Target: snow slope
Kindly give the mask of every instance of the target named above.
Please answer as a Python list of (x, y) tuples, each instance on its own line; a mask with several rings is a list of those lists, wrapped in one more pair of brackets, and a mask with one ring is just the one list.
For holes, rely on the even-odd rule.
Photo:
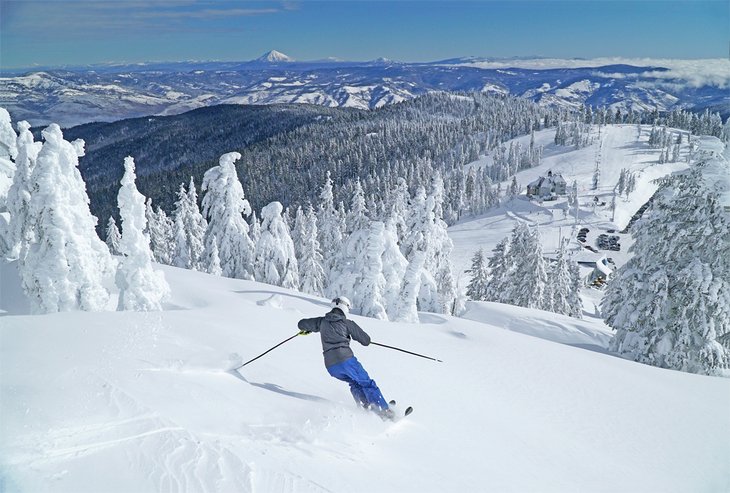
[[(577, 240), (578, 229), (585, 227), (589, 228), (586, 245), (596, 248), (596, 236), (609, 230), (623, 230), (640, 207), (650, 199), (659, 186), (653, 180), (687, 168), (686, 157), (689, 150), (686, 131), (671, 130), (674, 134), (682, 132), (684, 140), (679, 162), (659, 164), (660, 150), (647, 145), (651, 126), (642, 126), (640, 136), (635, 125), (592, 126), (593, 144), (577, 150), (572, 146), (558, 146), (554, 144), (555, 129), (543, 130), (535, 133), (535, 144), (544, 148), (541, 166), (518, 172), (516, 178), (523, 194), (512, 201), (481, 216), (465, 219), (448, 229), (454, 244), (454, 262), (457, 275), (469, 268), (473, 254), (481, 245), (488, 257), (498, 241), (510, 234), (517, 221), (525, 221), (539, 226), (544, 252), (549, 256), (555, 253), (561, 238), (571, 238), (570, 246), (574, 251), (576, 260), (594, 262), (605, 256), (611, 257), (619, 267), (627, 260), (627, 249), (633, 243), (629, 234), (609, 233), (620, 237), (621, 252), (599, 250), (597, 254), (584, 248)], [(563, 211), (568, 209), (566, 196), (554, 201), (529, 201), (525, 195), (526, 185), (541, 176), (546, 176), (549, 170), (563, 175), (569, 187), (577, 181), (580, 210), (577, 221), (574, 214), (566, 215)], [(612, 196), (623, 167), (636, 175), (636, 190), (627, 197), (623, 195), (617, 199), (615, 214), (611, 209)], [(714, 137), (704, 137), (696, 142), (703, 148), (722, 143)], [(597, 160), (599, 160), (600, 178), (598, 189), (593, 191), (592, 180)], [(491, 165), (493, 157), (487, 156), (466, 166), (480, 166)], [(529, 135), (513, 139), (525, 149), (529, 146)], [(606, 205), (593, 205), (594, 196)], [(461, 283), (468, 282), (467, 276), (462, 274)], [(510, 183), (506, 181), (501, 184), (504, 191)]]
[(656, 369), (597, 352), (504, 330), (504, 324), (530, 323), (532, 332), (564, 330), (563, 342), (600, 345), (604, 335), (585, 324), (533, 310), (483, 304), (470, 305), (471, 320), (422, 313), (420, 324), (399, 324), (355, 317), (376, 341), (441, 358), (441, 364), (375, 346), (353, 348), (387, 397), (415, 407), (415, 414), (393, 425), (356, 408), (345, 385), (329, 377), (322, 364), (318, 336), (298, 337), (233, 375), (220, 371), (233, 351), (248, 360), (295, 333), (297, 319), (323, 314), (328, 305), (322, 300), (267, 285), (163, 267), (173, 299), (162, 313), (107, 312), (24, 315), (22, 307), (8, 310), (18, 289), (13, 264), (2, 264), (0, 308), (12, 313), (0, 318), (0, 414), (0, 491), (106, 492), (189, 491), (245, 492), (494, 491), (718, 492), (730, 489), (727, 467), (730, 460), (730, 380)]

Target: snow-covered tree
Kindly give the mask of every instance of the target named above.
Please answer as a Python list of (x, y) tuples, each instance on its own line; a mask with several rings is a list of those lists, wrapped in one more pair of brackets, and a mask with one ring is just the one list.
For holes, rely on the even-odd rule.
[(170, 296), (170, 288), (161, 271), (157, 271), (152, 268), (152, 255), (149, 237), (144, 233), (147, 223), (145, 212), (145, 197), (137, 190), (136, 183), (135, 164), (132, 157), (126, 157), (124, 161), (125, 169), (117, 199), (121, 219), (122, 229), (121, 241), (119, 243), (119, 251), (122, 256), (116, 276), (116, 285), (120, 290), (117, 310), (158, 311), (162, 309), (162, 303)]
[(249, 227), (244, 217), (252, 213), (237, 175), (234, 163), (242, 156), (235, 151), (220, 156), (219, 165), (208, 170), (204, 176), (202, 188), (206, 193), (202, 203), (204, 215), (208, 218), (208, 226), (205, 235), (205, 247), (208, 252), (207, 256), (211, 256), (212, 244), (215, 239), (223, 276), (244, 279), (253, 279), (253, 269), (254, 245), (249, 235)]
[(384, 250), (382, 255), (383, 273), (386, 282), (384, 292), (385, 306), (389, 319), (396, 319), (401, 305), (399, 301), (404, 277), (408, 266), (408, 262), (401, 252), (398, 243), (398, 237), (397, 228), (398, 220), (395, 215), (391, 215), (385, 225), (383, 234), (384, 244)]
[(203, 259), (203, 265), (206, 273), (217, 276), (222, 276), (223, 272), (221, 266), (220, 258), (218, 251), (217, 242), (214, 237), (210, 243), (210, 247), (205, 249)]
[(410, 196), (408, 190), (408, 186), (404, 178), (400, 177), (397, 182), (397, 185), (391, 196), (389, 211), (390, 217), (396, 229), (397, 241), (400, 244), (407, 234), (407, 226), (406, 221), (408, 214), (408, 203)]
[(204, 236), (207, 229), (207, 222), (200, 212), (197, 202), (197, 192), (192, 176), (187, 192), (182, 184), (178, 192), (178, 199), (175, 204), (173, 233), (175, 246), (174, 251), (173, 266), (196, 270), (205, 270), (201, 263), (202, 256), (204, 249)]
[(64, 140), (59, 125), (51, 124), (42, 133), (45, 141), (38, 156), (30, 179), (31, 191), (28, 214), (28, 221), (34, 235), (25, 258), (21, 259), (19, 266), (24, 289), (31, 301), (33, 310), (42, 313), (75, 310), (99, 311), (105, 309), (109, 296), (103, 284), (104, 277), (112, 272), (113, 261), (106, 246), (95, 233), (97, 219), (91, 215), (85, 185), (78, 169), (78, 154), (74, 146)]
[(472, 276), (467, 288), (466, 294), (471, 299), (477, 301), (485, 299), (488, 284), (489, 272), (484, 257), (484, 253), (482, 247), (473, 255), (471, 268), (465, 271)]
[(17, 135), (13, 129), (11, 118), (7, 110), (1, 107), (0, 108), (0, 158), (15, 160), (18, 152), (17, 143)]
[(550, 275), (549, 290), (551, 295), (550, 304), (550, 310), (554, 312), (567, 315), (576, 318), (582, 318), (582, 303), (580, 297), (580, 277), (578, 265), (575, 261), (570, 260), (568, 256), (567, 243), (564, 239), (561, 245), (556, 259), (549, 268)]
[(546, 264), (543, 258), (541, 243), (537, 229), (532, 230), (524, 223), (520, 222), (514, 228), (508, 243), (504, 240), (497, 245), (494, 256), (490, 260), (490, 279), (486, 290), (485, 299), (519, 306), (550, 310), (550, 294), (549, 290)]
[(152, 205), (152, 200), (148, 198), (145, 212), (147, 220), (147, 232), (150, 238), (150, 247), (152, 251), (154, 260), (159, 263), (167, 265), (172, 265), (174, 254), (175, 241), (174, 232), (174, 223), (159, 206), (155, 212)]
[(339, 217), (334, 205), (332, 182), (329, 171), (328, 172), (320, 196), (321, 201), (319, 205), (317, 219), (319, 238), (323, 259), (323, 264), (326, 277), (326, 288), (332, 275), (332, 271), (342, 247), (342, 230)]
[(519, 223), (515, 230), (511, 241), (510, 250), (513, 265), (512, 278), (512, 284), (509, 289), (510, 297), (509, 303), (519, 306), (549, 310), (550, 300), (546, 293), (548, 282), (546, 264), (542, 254), (542, 247), (540, 237), (537, 228), (529, 229), (525, 223)]
[(717, 194), (704, 184), (699, 165), (657, 192), (652, 207), (631, 231), (636, 241), (630, 250), (634, 255), (617, 272), (608, 287), (602, 303), (602, 309), (606, 323), (617, 331), (609, 346), (611, 350), (636, 361), (666, 368), (696, 373), (715, 374), (730, 362), (730, 354), (717, 340), (730, 334), (730, 225)]
[(487, 265), (489, 274), (488, 281), (484, 289), (482, 299), (487, 301), (502, 302), (506, 302), (506, 290), (512, 268), (511, 257), (509, 253), (510, 242), (508, 236), (497, 244), (493, 250), (493, 254), (490, 258)]
[(107, 223), (106, 234), (106, 238), (105, 242), (109, 250), (112, 255), (120, 255), (119, 247), (121, 238), (121, 235), (115, 220), (113, 216), (110, 216)]
[[(351, 199), (351, 209), (345, 216), (345, 222), (347, 233), (344, 237), (341, 249), (334, 258), (328, 281), (328, 295), (332, 297), (343, 295), (351, 299), (354, 305), (358, 306), (359, 300), (358, 286), (362, 279), (362, 270), (364, 266), (366, 249), (370, 232), (370, 221), (367, 216), (362, 189), (359, 182), (355, 183)], [(338, 210), (338, 223), (342, 217)]]
[[(456, 295), (455, 285), (450, 262), (450, 255), (453, 248), (453, 244), (447, 233), (447, 226), (441, 217), (437, 216), (437, 211), (442, 209), (438, 204), (439, 190), (437, 181), (433, 188), (433, 193), (427, 196), (424, 188), (420, 186), (413, 199), (408, 219), (408, 234), (404, 240), (401, 249), (406, 258), (410, 261), (417, 250), (426, 254), (423, 269), (429, 275), (424, 277), (424, 283), (422, 289), (423, 296), (419, 298), (419, 308), (424, 311), (434, 311), (438, 313), (451, 313)], [(435, 283), (437, 292), (436, 300), (429, 289), (431, 282)]]
[(296, 290), (299, 286), (298, 267), (293, 243), (288, 229), (282, 217), (283, 207), (280, 202), (272, 202), (261, 210), (262, 221), (261, 234), (255, 248), (254, 275), (256, 280), (266, 283)]
[(8, 191), (6, 204), (10, 219), (6, 235), (7, 249), (6, 255), (11, 258), (17, 258), (25, 254), (27, 246), (33, 237), (33, 233), (28, 215), (31, 196), (31, 177), (42, 143), (34, 142), (29, 123), (25, 121), (20, 121), (17, 126), (19, 132), (16, 143), (17, 154), (15, 162), (15, 169), (12, 183)]
[(356, 265), (360, 266), (361, 273), (359, 281), (356, 286), (356, 295), (353, 301), (355, 310), (364, 316), (387, 320), (384, 295), (386, 284), (386, 280), (383, 274), (382, 256), (385, 249), (384, 224), (378, 221), (372, 221), (370, 226), (365, 249), (361, 252), (361, 257), (355, 259)]
[(423, 265), (425, 261), (425, 253), (421, 251), (414, 251), (405, 273), (397, 303), (396, 304), (396, 315), (393, 319), (400, 322), (415, 323), (419, 323), (418, 312), (418, 300), (421, 289), (423, 274)]
[(299, 249), (300, 255), (298, 259), (300, 286), (300, 290), (305, 293), (322, 296), (324, 292), (325, 278), (325, 274), (323, 264), (323, 259), (318, 239), (317, 216), (310, 204), (302, 218), (302, 235), (300, 241)]

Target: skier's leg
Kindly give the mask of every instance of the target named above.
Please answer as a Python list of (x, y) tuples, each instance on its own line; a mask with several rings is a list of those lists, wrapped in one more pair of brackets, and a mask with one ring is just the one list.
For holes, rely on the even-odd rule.
[(365, 397), (367, 404), (380, 410), (387, 410), (389, 407), (375, 381), (371, 379), (357, 359), (353, 357), (344, 362), (347, 374), (359, 389)]
[(363, 407), (367, 407), (368, 403), (367, 397), (358, 383), (354, 379), (350, 377), (349, 373), (346, 368), (345, 363), (343, 362), (327, 368), (327, 369), (331, 376), (339, 380), (347, 382), (349, 385), (352, 396), (357, 404)]

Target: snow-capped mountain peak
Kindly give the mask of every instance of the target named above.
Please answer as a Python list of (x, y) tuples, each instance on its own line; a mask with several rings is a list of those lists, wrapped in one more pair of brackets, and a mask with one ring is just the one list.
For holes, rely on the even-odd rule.
[(294, 59), (285, 54), (275, 50), (271, 50), (260, 57), (254, 60), (258, 62), (277, 63), (282, 62), (291, 62), (295, 61)]

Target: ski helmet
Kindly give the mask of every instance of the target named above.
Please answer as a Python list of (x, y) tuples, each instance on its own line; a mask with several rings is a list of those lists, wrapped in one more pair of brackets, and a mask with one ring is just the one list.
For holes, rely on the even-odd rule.
[(349, 315), (349, 311), (351, 307), (351, 303), (349, 299), (343, 296), (338, 297), (333, 299), (331, 305), (333, 308), (337, 308), (341, 310), (346, 316)]

